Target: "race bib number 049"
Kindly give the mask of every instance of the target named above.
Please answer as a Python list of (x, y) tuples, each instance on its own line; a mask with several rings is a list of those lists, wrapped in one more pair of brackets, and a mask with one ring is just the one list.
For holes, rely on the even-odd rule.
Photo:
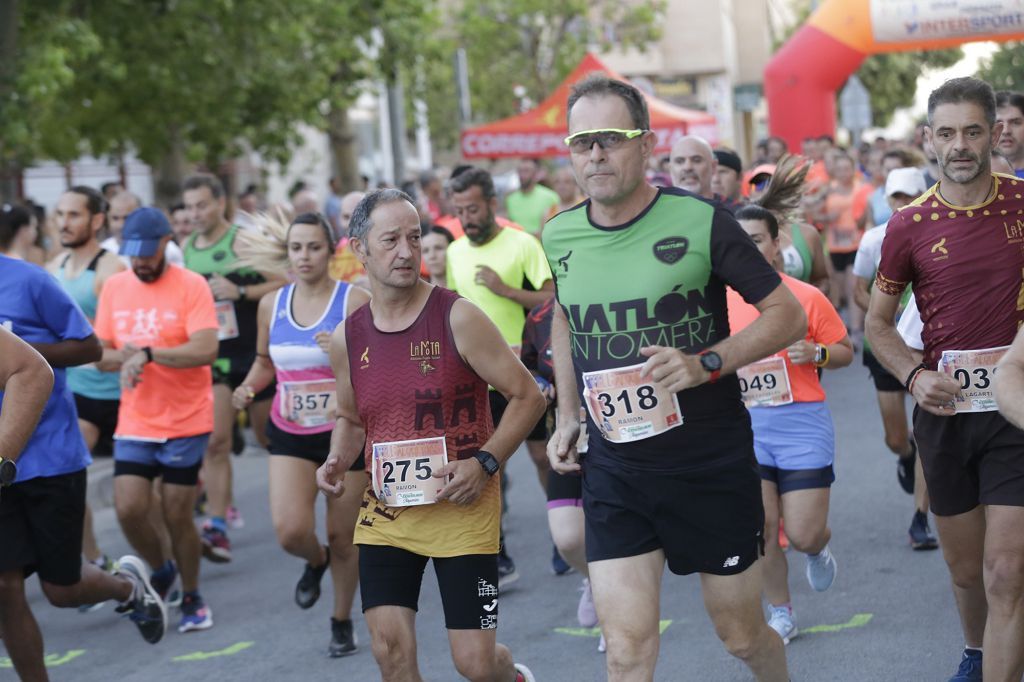
[(373, 490), (379, 500), (389, 507), (400, 507), (433, 504), (445, 483), (445, 479), (432, 477), (434, 473), (442, 469), (448, 462), (445, 437), (431, 438), (373, 444), (371, 476)]
[(645, 439), (682, 425), (683, 421), (676, 394), (668, 392), (656, 385), (650, 378), (642, 379), (640, 375), (642, 364), (597, 372), (583, 372), (585, 406), (605, 439), (614, 442), (630, 442)]
[(281, 389), (280, 414), (282, 418), (301, 427), (312, 427), (321, 426), (336, 419), (336, 382), (332, 379), (297, 382), (282, 382)]
[(221, 341), (237, 338), (239, 334), (238, 324), (235, 309), (234, 302), (229, 300), (221, 300), (215, 302), (215, 308), (218, 325), (218, 340)]
[(793, 403), (793, 398), (785, 359), (781, 356), (773, 356), (750, 364), (738, 370), (737, 374), (744, 403), (748, 407), (774, 407)]
[(998, 407), (996, 403), (993, 383), (997, 364), (1010, 346), (968, 351), (948, 350), (943, 352), (938, 365), (938, 371), (948, 374), (960, 384), (960, 391), (955, 397), (953, 402), (957, 413), (984, 412), (996, 411)]

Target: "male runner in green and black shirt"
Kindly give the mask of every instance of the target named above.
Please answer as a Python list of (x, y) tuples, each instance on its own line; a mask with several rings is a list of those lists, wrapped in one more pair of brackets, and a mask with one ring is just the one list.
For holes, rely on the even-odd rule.
[[(233, 428), (237, 414), (231, 403), (232, 393), (243, 381), (255, 358), (256, 314), (258, 304), (263, 295), (281, 287), (285, 282), (281, 279), (266, 280), (260, 273), (238, 266), (235, 239), (240, 228), (225, 219), (226, 200), (223, 185), (214, 175), (198, 174), (185, 179), (183, 196), (186, 210), (195, 230), (184, 246), (185, 266), (206, 277), (216, 301), (219, 345), (218, 357), (213, 366), (215, 423), (204, 460), (203, 479), (208, 498), (207, 511), (210, 518), (202, 530), (203, 555), (215, 562), (231, 561), (231, 549), (227, 534), (226, 517), (232, 498), (232, 474), (230, 458)], [(273, 384), (256, 396), (250, 410), (251, 422), (258, 439), (262, 440), (274, 390)]]
[[(782, 640), (767, 626), (761, 609), (763, 508), (749, 417), (741, 401), (736, 369), (784, 348), (804, 335), (807, 321), (800, 306), (743, 231), (720, 205), (679, 189), (657, 189), (644, 182), (644, 171), (655, 143), (644, 98), (632, 85), (595, 75), (577, 84), (568, 100), (570, 157), (577, 180), (590, 200), (555, 217), (546, 225), (542, 239), (556, 282), (558, 303), (552, 331), (560, 420), (548, 450), (555, 471), (583, 470), (587, 556), (595, 601), (607, 643), (609, 680), (652, 680), (657, 657), (660, 582), (666, 560), (675, 574), (699, 572), (707, 610), (728, 651), (743, 659), (759, 680), (780, 681), (788, 679)], [(729, 335), (725, 293), (728, 284), (761, 312), (757, 321), (735, 337)], [(574, 447), (579, 431), (579, 393), (571, 389), (574, 380), (585, 392), (591, 448), (579, 464)]]

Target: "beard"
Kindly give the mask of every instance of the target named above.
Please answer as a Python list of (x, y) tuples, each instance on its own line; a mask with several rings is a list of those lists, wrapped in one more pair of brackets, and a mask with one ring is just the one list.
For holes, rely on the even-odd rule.
[[(467, 238), (475, 244), (482, 244), (487, 242), (493, 235), (497, 228), (493, 212), (488, 212), (486, 220), (479, 223), (466, 223), (464, 226), (464, 232)], [(476, 230), (472, 234), (465, 228), (473, 228)]]
[(92, 239), (91, 235), (87, 234), (77, 238), (71, 237), (70, 236), (66, 242), (64, 238), (61, 238), (60, 243), (63, 248), (75, 249), (85, 245)]
[(132, 268), (134, 273), (139, 280), (145, 283), (151, 283), (156, 281), (162, 274), (166, 266), (166, 258), (162, 256), (159, 262), (154, 267), (142, 266), (133, 266)]
[[(972, 154), (963, 154), (955, 156), (951, 155), (940, 162), (940, 167), (943, 175), (953, 181), (959, 184), (966, 184), (971, 182), (977, 178), (985, 172), (986, 168), (979, 157)], [(952, 161), (969, 160), (974, 163), (974, 168), (953, 168)]]

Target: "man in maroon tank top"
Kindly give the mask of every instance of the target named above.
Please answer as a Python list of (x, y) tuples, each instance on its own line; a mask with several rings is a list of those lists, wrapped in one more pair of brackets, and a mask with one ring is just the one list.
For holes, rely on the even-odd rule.
[[(420, 220), (409, 196), (395, 189), (369, 192), (354, 211), (349, 229), (353, 251), (366, 269), (372, 294), (371, 302), (345, 320), (332, 335), (330, 357), (337, 380), (337, 415), (330, 455), (317, 472), (318, 485), (327, 495), (343, 495), (342, 477), (364, 448), (372, 483), (366, 490), (346, 493), (364, 498), (354, 538), (359, 548), (361, 603), (371, 635), (374, 654), (384, 680), (421, 680), (416, 659), (415, 620), (424, 566), (433, 559), (455, 668), (465, 679), (494, 682), (533, 682), (533, 676), (525, 666), (514, 663), (509, 650), (496, 642), (498, 591), (497, 559), (501, 503), (497, 471), (524, 439), (546, 407), (535, 382), (486, 315), (472, 303), (420, 279)], [(488, 384), (506, 396), (510, 402), (497, 430), (492, 426), (488, 398)]]

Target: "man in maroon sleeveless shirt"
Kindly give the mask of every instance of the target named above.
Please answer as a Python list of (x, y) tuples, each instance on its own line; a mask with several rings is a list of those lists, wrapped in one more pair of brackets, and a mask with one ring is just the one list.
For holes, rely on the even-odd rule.
[[(947, 82), (929, 95), (927, 140), (934, 147), (940, 171), (939, 183), (889, 220), (868, 314), (867, 332), (875, 356), (915, 397), (914, 430), (946, 563), (950, 572), (966, 644), (955, 680), (1020, 680), (1024, 670), (1024, 506), (1024, 432), (998, 413), (993, 388), (994, 367), (1024, 321), (1024, 217), (1024, 180), (991, 172), (991, 154), (1004, 124), (997, 122), (995, 96), (988, 84), (973, 78), (958, 78)], [(923, 322), (924, 362), (919, 363), (895, 330), (894, 321), (902, 292), (911, 283)]]
[[(531, 430), (546, 406), (535, 382), (486, 315), (472, 303), (420, 279), (420, 223), (411, 199), (397, 189), (370, 192), (354, 210), (349, 230), (354, 252), (366, 269), (372, 293), (372, 301), (340, 324), (332, 336), (330, 355), (337, 382), (337, 418), (330, 455), (317, 472), (319, 488), (334, 496), (343, 494), (342, 476), (364, 447), (374, 484), (365, 491), (349, 491), (364, 497), (354, 540), (359, 547), (361, 600), (378, 665), (384, 680), (421, 680), (416, 659), (415, 620), (423, 571), (428, 560), (434, 561), (455, 668), (466, 679), (499, 682), (532, 682), (534, 678), (525, 666), (514, 664), (509, 650), (496, 642), (499, 520), (501, 504), (497, 471)], [(487, 393), (489, 384), (506, 396), (510, 403), (497, 430), (492, 426)]]

